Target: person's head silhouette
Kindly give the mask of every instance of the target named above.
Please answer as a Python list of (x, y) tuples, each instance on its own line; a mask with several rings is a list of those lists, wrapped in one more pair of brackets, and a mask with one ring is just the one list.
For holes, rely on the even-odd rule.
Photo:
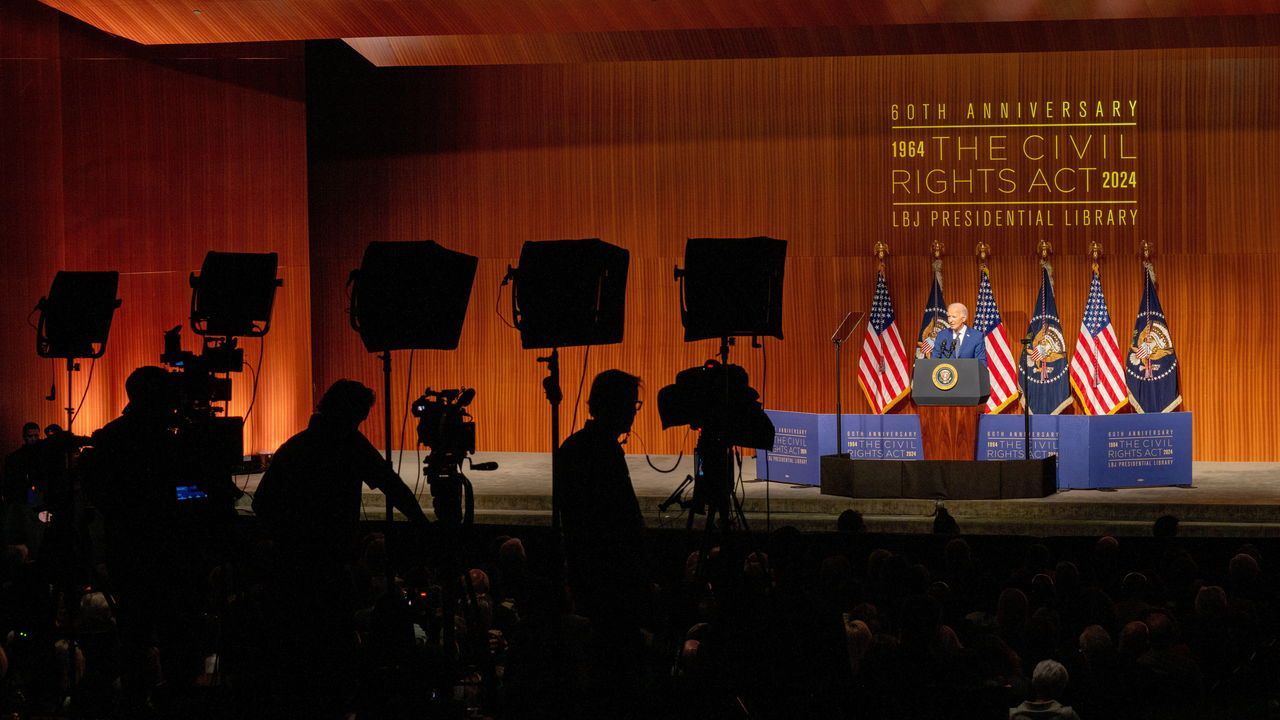
[(367, 417), (374, 403), (375, 395), (373, 390), (359, 382), (347, 379), (340, 379), (332, 384), (322, 397), (317, 406), (317, 413), (340, 424), (358, 427)]
[(157, 366), (144, 366), (136, 369), (126, 378), (125, 389), (129, 401), (125, 412), (151, 414), (167, 414), (176, 411), (178, 403), (168, 372)]
[(640, 378), (619, 370), (613, 369), (599, 373), (593, 381), (588, 399), (588, 408), (592, 417), (602, 426), (620, 435), (629, 432), (641, 404), (639, 397)]

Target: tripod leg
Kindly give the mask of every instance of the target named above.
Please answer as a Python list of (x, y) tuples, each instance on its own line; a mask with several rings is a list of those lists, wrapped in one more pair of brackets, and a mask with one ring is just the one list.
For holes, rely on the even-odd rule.
[(750, 533), (750, 529), (747, 521), (741, 499), (731, 487), (730, 491), (730, 495), (740, 523), (742, 528), (745, 532)]

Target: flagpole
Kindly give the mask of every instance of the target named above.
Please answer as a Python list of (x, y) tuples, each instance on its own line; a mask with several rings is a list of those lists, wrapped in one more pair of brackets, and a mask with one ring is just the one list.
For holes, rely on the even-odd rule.
[[(940, 289), (942, 288), (941, 269), (942, 271), (942, 256), (946, 246), (939, 240), (934, 240), (931, 246), (933, 257), (932, 267), (934, 271), (935, 279)], [(945, 315), (945, 309), (940, 302), (934, 309), (932, 323), (936, 324), (940, 318)]]
[[(1030, 434), (1031, 430), (1030, 399), (1027, 389), (1028, 374), (1020, 369), (1019, 376), (1022, 386), (1021, 390), (1022, 394), (1024, 425), (1024, 460), (1031, 460), (1031, 451)], [(1051, 250), (1051, 244), (1046, 240), (1042, 239), (1038, 244), (1038, 248), (1042, 270), (1048, 262), (1048, 256)], [(1047, 324), (1047, 288), (1042, 288), (1040, 295), (1040, 316), (1043, 330)], [(1030, 347), (1034, 340), (1029, 324), (1028, 331), (1021, 340), (1024, 357), (1029, 357)], [(1042, 284), (1046, 281), (1042, 278)]]
[[(873, 253), (877, 259), (877, 283), (879, 283), (880, 277), (884, 274), (885, 264), (884, 260), (888, 250), (888, 245), (882, 241), (878, 240), (873, 247)], [(837, 414), (837, 451), (842, 454), (844, 439), (842, 429), (842, 416)]]
[[(1154, 281), (1151, 276), (1152, 268), (1150, 260), (1151, 246), (1150, 241), (1144, 240), (1141, 247), (1142, 267), (1142, 279), (1143, 283), (1141, 316), (1143, 321), (1143, 329), (1149, 332), (1151, 325), (1151, 295), (1148, 291), (1148, 284), (1154, 285)], [(1150, 358), (1139, 355), (1146, 372), (1146, 377), (1151, 377), (1151, 363)], [(1131, 337), (1131, 345), (1136, 351), (1140, 336), (1136, 331)]]

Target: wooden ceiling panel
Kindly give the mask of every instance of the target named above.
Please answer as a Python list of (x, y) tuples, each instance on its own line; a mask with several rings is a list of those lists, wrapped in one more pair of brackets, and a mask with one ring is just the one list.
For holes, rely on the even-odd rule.
[(376, 66), (440, 66), (562, 64), (603, 62), (843, 56), (932, 53), (1035, 52), (1172, 48), (1177, 47), (1259, 47), (1280, 44), (1280, 15), (1222, 18), (1214, 22), (1192, 22), (1182, 18), (1105, 21), (1074, 21), (985, 24), (967, 23), (863, 27), (767, 28), (502, 35), (451, 35), (351, 38), (344, 41)]
[(436, 35), (505, 35), (781, 28), (843, 28), (925, 24), (1025, 22), (1259, 15), (1280, 13), (1278, 0), (1185, 0), (1177, 3), (1152, 0), (1100, 0), (1096, 2), (1061, 2), (1057, 0), (924, 0), (917, 2), (894, 0), (567, 0), (39, 0), (45, 4), (113, 34), (145, 44), (180, 44)]

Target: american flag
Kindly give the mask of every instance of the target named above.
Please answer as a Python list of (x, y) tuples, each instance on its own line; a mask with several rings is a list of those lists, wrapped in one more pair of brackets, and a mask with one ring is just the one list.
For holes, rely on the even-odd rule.
[(895, 315), (883, 272), (878, 272), (875, 292), (858, 367), (859, 382), (874, 412), (884, 414), (907, 395), (910, 381), (908, 357), (896, 324)]
[(1093, 273), (1082, 323), (1070, 365), (1070, 382), (1088, 415), (1112, 414), (1127, 402), (1128, 390), (1125, 383), (1123, 361), (1104, 297), (1098, 272)]
[(974, 330), (983, 334), (991, 387), (991, 393), (985, 407), (985, 412), (995, 414), (1000, 412), (1019, 395), (1017, 376), (1017, 366), (1009, 346), (1007, 333), (993, 294), (988, 271), (984, 267), (981, 271), (981, 277), (975, 313)]

